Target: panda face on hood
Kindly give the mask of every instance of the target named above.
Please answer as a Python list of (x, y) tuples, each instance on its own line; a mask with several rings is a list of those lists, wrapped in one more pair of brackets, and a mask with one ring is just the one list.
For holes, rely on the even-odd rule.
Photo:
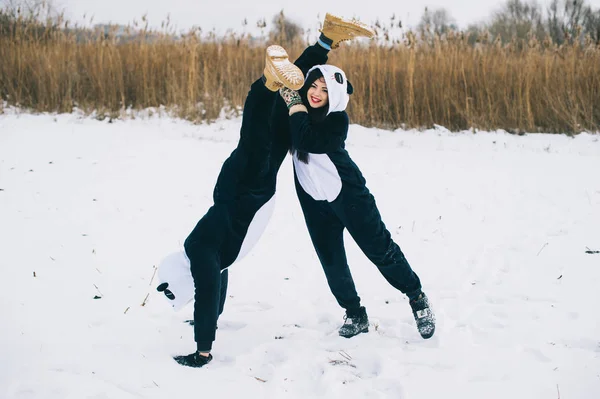
[(349, 92), (352, 93), (351, 84), (349, 89), (349, 83), (343, 70), (333, 65), (317, 65), (310, 69), (307, 74), (307, 81), (311, 81), (310, 76), (312, 72), (318, 69), (321, 73), (327, 87), (329, 101), (327, 115), (330, 113), (344, 111), (348, 105), (349, 99)]

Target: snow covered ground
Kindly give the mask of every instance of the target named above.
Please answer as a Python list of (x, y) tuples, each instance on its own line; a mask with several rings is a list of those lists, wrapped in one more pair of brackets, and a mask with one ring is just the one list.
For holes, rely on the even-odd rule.
[(154, 287), (154, 267), (167, 253), (179, 249), (189, 231), (210, 205), (213, 185), (222, 162), (236, 145), (240, 120), (224, 120), (209, 126), (198, 126), (165, 117), (107, 123), (75, 115), (35, 116), (10, 112), (0, 116), (0, 360), (0, 399), (163, 398), (540, 398), (588, 399), (600, 398), (600, 254), (585, 254), (586, 250), (600, 250), (600, 145), (599, 136), (529, 135), (520, 137), (503, 133), (389, 132), (352, 125), (347, 147), (366, 177), (386, 223), (420, 277), (438, 315), (437, 335), (427, 342), (419, 338), (406, 298), (390, 287), (347, 236), (349, 262), (372, 325), (369, 333), (347, 340), (336, 336), (343, 314), (330, 293), (308, 236), (294, 192), (290, 157), (281, 168), (276, 212), (264, 236), (249, 256), (231, 268), (229, 297), (219, 327), (213, 362), (203, 370), (179, 367), (170, 356), (193, 351), (193, 329), (183, 321), (191, 317), (191, 305), (175, 314)]

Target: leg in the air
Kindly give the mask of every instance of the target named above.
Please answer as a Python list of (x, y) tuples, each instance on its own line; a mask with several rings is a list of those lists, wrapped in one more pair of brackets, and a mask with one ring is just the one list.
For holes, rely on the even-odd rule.
[(297, 90), (301, 88), (304, 82), (304, 77), (301, 70), (299, 68), (289, 61), (289, 57), (286, 51), (283, 47), (276, 45), (272, 45), (267, 48), (266, 55), (266, 61), (264, 71), (264, 81), (267, 88), (272, 91), (277, 91), (284, 86), (293, 90)]
[(341, 18), (327, 13), (325, 17), (318, 42), (321, 45), (325, 48), (332, 49), (338, 48), (341, 42), (351, 40), (360, 37), (373, 38), (376, 32), (365, 24), (358, 21)]

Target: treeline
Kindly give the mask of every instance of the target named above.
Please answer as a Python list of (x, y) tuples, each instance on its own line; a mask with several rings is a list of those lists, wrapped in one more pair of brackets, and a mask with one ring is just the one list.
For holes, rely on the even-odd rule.
[[(517, 40), (526, 40), (534, 37), (539, 41), (550, 41), (559, 45), (566, 43), (572, 44), (577, 41), (582, 42), (588, 40), (600, 45), (600, 9), (595, 9), (584, 0), (550, 0), (545, 6), (535, 1), (509, 0), (496, 10), (488, 21), (471, 24), (465, 31), (471, 38), (471, 44), (475, 43), (476, 38), (485, 33), (493, 40), (499, 40), (505, 43)], [(425, 10), (418, 26), (418, 31), (424, 39), (458, 30), (455, 21), (449, 12), (445, 9)]]
[[(404, 31), (402, 36), (393, 39), (390, 29), (402, 23), (392, 18), (390, 24), (377, 23), (378, 40), (363, 44), (353, 43), (331, 53), (330, 61), (346, 71), (356, 89), (348, 109), (353, 123), (387, 128), (445, 126), (452, 130), (473, 128), (516, 131), (573, 133), (600, 130), (600, 42), (584, 25), (561, 25), (562, 39), (556, 41), (548, 31), (542, 36), (533, 23), (525, 34), (511, 22), (504, 25), (511, 37), (493, 33), (502, 13), (527, 4), (511, 0), (496, 14), (487, 27), (476, 32), (442, 28), (426, 18), (436, 12), (425, 12), (423, 22), (415, 31)], [(73, 108), (117, 118), (126, 110), (163, 106), (180, 117), (195, 121), (212, 121), (226, 110), (235, 112), (241, 108), (250, 83), (262, 73), (265, 46), (270, 43), (283, 43), (292, 57), (298, 56), (307, 44), (302, 29), (280, 13), (273, 19), (268, 36), (258, 38), (247, 35), (202, 35), (196, 30), (183, 34), (153, 31), (147, 27), (80, 29), (59, 18), (27, 17), (3, 11), (0, 15), (0, 101), (38, 111), (72, 112)], [(579, 22), (577, 15), (595, 15), (591, 8), (589, 13), (568, 13)]]

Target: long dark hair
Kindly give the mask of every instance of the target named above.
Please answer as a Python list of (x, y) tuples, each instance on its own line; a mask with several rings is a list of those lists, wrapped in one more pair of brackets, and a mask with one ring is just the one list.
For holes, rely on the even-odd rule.
[[(308, 90), (315, 81), (323, 77), (323, 75), (320, 69), (316, 68), (306, 77), (305, 82), (298, 92), (308, 112), (311, 122), (316, 123), (322, 122), (327, 116), (329, 108), (329, 103), (323, 107), (317, 108), (311, 107), (308, 101), (307, 94)], [(304, 163), (308, 164), (309, 160), (309, 154), (306, 152), (298, 150), (294, 148), (290, 148), (290, 154), (296, 154), (299, 160)]]

